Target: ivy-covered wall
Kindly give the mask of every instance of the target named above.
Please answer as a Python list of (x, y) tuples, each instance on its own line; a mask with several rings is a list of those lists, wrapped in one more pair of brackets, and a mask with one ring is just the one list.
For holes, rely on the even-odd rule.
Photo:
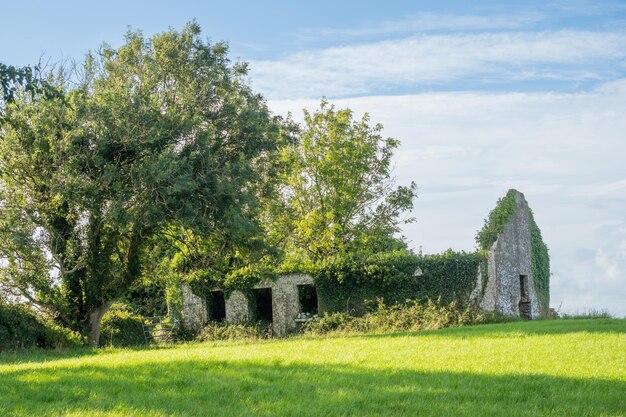
[(542, 238), (541, 231), (532, 217), (531, 228), (531, 267), (534, 284), (539, 300), (541, 310), (541, 314), (547, 314), (549, 307), (550, 263), (548, 249)]
[(320, 313), (342, 311), (354, 314), (363, 314), (367, 309), (367, 300), (374, 301), (378, 298), (384, 299), (385, 303), (394, 303), (420, 296), (420, 282), (414, 278), (413, 274), (417, 266), (417, 258), (408, 252), (398, 251), (373, 256), (368, 258), (362, 259), (357, 256), (342, 257), (313, 267), (310, 273), (314, 278), (318, 294), (318, 305)]
[(425, 295), (429, 298), (436, 298), (441, 297), (444, 302), (449, 302), (456, 300), (464, 303), (468, 301), (471, 293), (476, 285), (479, 268), (484, 259), (484, 255), (480, 252), (455, 252), (449, 250), (441, 254), (429, 255), (419, 257), (419, 265), (422, 271), (422, 276), (419, 277), (423, 287)]
[[(511, 189), (498, 202), (485, 221), (484, 227), (477, 234), (478, 251), (469, 253), (448, 251), (441, 254), (429, 255), (416, 255), (403, 250), (378, 254), (364, 258), (349, 256), (323, 263), (308, 271), (315, 279), (318, 291), (320, 312), (344, 311), (359, 314), (368, 310), (367, 302), (382, 298), (388, 305), (410, 299), (441, 298), (444, 302), (457, 301), (465, 304), (472, 297), (482, 298), (486, 289), (490, 273), (494, 275), (491, 279), (496, 280), (495, 271), (499, 271), (499, 294), (495, 294), (495, 303), (490, 309), (497, 309), (497, 304), (505, 303), (504, 298), (512, 298), (507, 301), (515, 307), (508, 309), (509, 314), (517, 314), (520, 298), (519, 275), (531, 275), (533, 286), (531, 294), (537, 309), (535, 316), (546, 312), (549, 307), (549, 261), (548, 250), (523, 194)], [(499, 247), (501, 262), (490, 269), (488, 263), (490, 252), (499, 237), (503, 237)], [(517, 230), (505, 235), (505, 228)], [(512, 258), (518, 258), (511, 265), (505, 266)], [(508, 267), (512, 267), (511, 271), (505, 271)]]
[(386, 304), (392, 304), (412, 299), (440, 298), (446, 302), (456, 300), (463, 303), (469, 301), (469, 296), (475, 285), (479, 267), (482, 257), (477, 253), (454, 252), (450, 250), (442, 254), (419, 256), (406, 251), (396, 251), (378, 254), (362, 259), (356, 257), (344, 258), (318, 266), (310, 272), (316, 282), (320, 312), (344, 311), (354, 314), (361, 314), (368, 310), (368, 302), (375, 303), (377, 299), (382, 298)]

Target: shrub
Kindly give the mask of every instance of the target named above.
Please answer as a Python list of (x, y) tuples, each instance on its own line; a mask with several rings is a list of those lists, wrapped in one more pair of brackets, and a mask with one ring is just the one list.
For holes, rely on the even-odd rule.
[(22, 305), (6, 305), (0, 303), (0, 350), (9, 350), (31, 348), (37, 347), (42, 348), (63, 348), (84, 346), (86, 340), (77, 333), (46, 320), (39, 317)]
[(359, 317), (354, 317), (344, 313), (325, 314), (317, 319), (307, 322), (304, 327), (304, 332), (314, 335), (344, 333), (365, 333), (411, 331), (437, 329), (448, 327), (496, 322), (509, 321), (507, 316), (475, 312), (469, 307), (462, 307), (455, 301), (445, 305), (440, 298), (435, 301), (429, 299), (423, 303), (416, 300), (409, 300), (405, 303), (387, 306), (380, 298), (374, 310)]
[(44, 342), (42, 347), (51, 348), (75, 348), (85, 346), (87, 343), (87, 339), (79, 333), (67, 328), (60, 326), (57, 324), (46, 320), (43, 324), (43, 334)]
[(268, 339), (272, 337), (271, 323), (260, 322), (252, 322), (241, 324), (234, 324), (211, 322), (205, 326), (196, 338), (197, 341), (235, 340), (255, 340)]
[(132, 346), (146, 344), (142, 323), (142, 318), (130, 312), (129, 308), (125, 304), (115, 303), (111, 308), (102, 318), (101, 327), (101, 333), (100, 344), (104, 346)]
[(321, 316), (310, 320), (304, 324), (303, 329), (305, 333), (310, 333), (315, 335), (320, 334), (326, 334), (334, 332), (341, 332), (353, 330), (354, 328), (353, 322), (355, 321), (356, 317), (355, 317), (343, 312), (337, 312), (333, 313), (325, 313)]

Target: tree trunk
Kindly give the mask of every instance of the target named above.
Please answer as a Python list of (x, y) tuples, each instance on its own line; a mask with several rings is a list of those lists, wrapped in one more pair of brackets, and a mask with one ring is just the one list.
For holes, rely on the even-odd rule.
[(88, 324), (89, 328), (89, 335), (90, 341), (93, 347), (98, 347), (101, 330), (101, 322), (102, 318), (106, 312), (111, 308), (112, 302), (108, 302), (93, 310), (89, 315), (89, 320)]

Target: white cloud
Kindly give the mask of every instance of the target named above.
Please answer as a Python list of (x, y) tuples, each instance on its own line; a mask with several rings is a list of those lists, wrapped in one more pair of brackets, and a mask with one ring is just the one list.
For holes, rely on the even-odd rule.
[(575, 80), (602, 79), (615, 76), (610, 67), (599, 63), (606, 61), (623, 60), (626, 56), (626, 34), (618, 32), (552, 31), (548, 32), (504, 32), (471, 34), (463, 33), (444, 35), (419, 35), (399, 39), (299, 52), (278, 60), (251, 62), (251, 75), (255, 89), (261, 91), (268, 97), (277, 99), (364, 94), (373, 90), (381, 91), (396, 87), (448, 82), (469, 77), (480, 77), (486, 81), (521, 79), (566, 79)]
[(450, 158), (464, 152), (463, 146), (427, 146), (421, 148), (411, 149), (401, 153), (402, 154), (397, 155), (396, 159), (398, 166), (409, 166), (415, 163), (415, 161), (430, 160), (440, 160)]
[[(425, 252), (436, 252), (449, 248), (471, 250), (474, 246), (474, 234), (499, 197), (512, 187), (525, 193), (550, 250), (554, 275), (551, 286), (553, 306), (561, 305), (567, 311), (607, 307), (615, 314), (626, 315), (626, 176), (624, 133), (626, 129), (626, 96), (625, 81), (618, 81), (589, 92), (574, 94), (539, 93), (482, 93), (464, 92), (352, 98), (332, 101), (338, 106), (352, 108), (357, 115), (369, 111), (372, 121), (383, 123), (387, 135), (400, 139), (402, 143), (396, 154), (398, 183), (407, 183), (413, 179), (420, 187), (414, 213), (419, 222), (404, 227), (403, 233), (415, 248), (423, 247)], [(301, 108), (315, 109), (317, 100), (275, 100), (268, 103), (278, 114), (292, 111), (299, 120)]]
[(302, 30), (297, 36), (304, 39), (318, 39), (331, 37), (335, 40), (359, 37), (367, 37), (414, 32), (445, 31), (499, 30), (506, 29), (520, 29), (537, 23), (545, 17), (541, 14), (534, 12), (525, 12), (512, 15), (465, 15), (438, 13), (417, 13), (401, 19), (370, 23), (354, 28), (316, 28)]

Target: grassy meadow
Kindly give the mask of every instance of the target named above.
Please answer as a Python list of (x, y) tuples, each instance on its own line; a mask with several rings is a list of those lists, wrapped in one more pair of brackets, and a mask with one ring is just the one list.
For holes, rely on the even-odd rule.
[(155, 348), (16, 352), (0, 354), (0, 416), (412, 416), (626, 416), (626, 319), (576, 320), (572, 319), (487, 325), (411, 333), (319, 338), (296, 338), (253, 343), (218, 342)]

